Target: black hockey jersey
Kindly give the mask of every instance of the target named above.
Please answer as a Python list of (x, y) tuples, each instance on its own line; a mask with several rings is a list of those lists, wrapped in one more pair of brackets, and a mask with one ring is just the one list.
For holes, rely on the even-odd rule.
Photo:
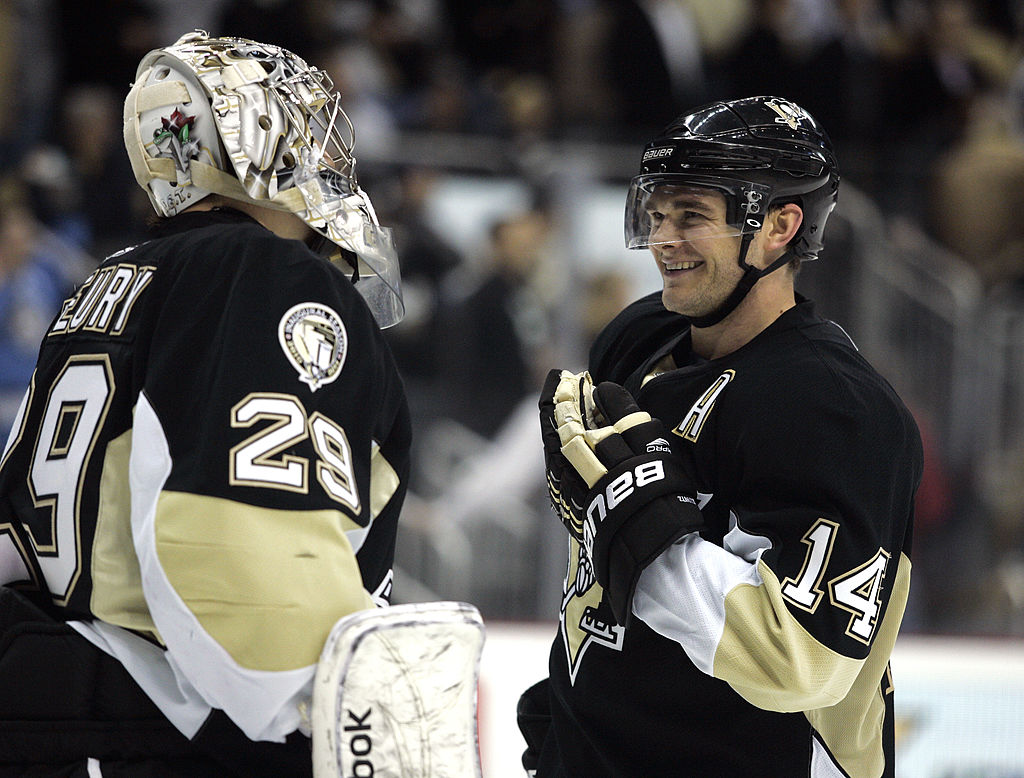
[(228, 210), (180, 215), (167, 223), (158, 237), (107, 258), (64, 305), (43, 340), (36, 370), (3, 455), (0, 471), (0, 583), (43, 591), (60, 617), (121, 662), (179, 730), (191, 737), (212, 709), (221, 709), (252, 740), (280, 741), (301, 724), (298, 703), (309, 695), (314, 667), (329, 629), (342, 615), (389, 600), (397, 520), (408, 476), (410, 425), (404, 391), (388, 348), (362, 298), (341, 271), (296, 241), (281, 239), (242, 213)]
[(670, 547), (641, 575), (628, 628), (616, 624), (593, 576), (578, 575), (581, 547), (571, 540), (558, 635), (549, 658), (553, 732), (541, 761), (537, 776), (764, 776), (821, 778), (894, 776), (892, 692), (888, 663), (908, 596), (913, 499), (922, 471), (922, 446), (913, 418), (891, 387), (869, 366), (840, 327), (815, 315), (811, 302), (802, 300), (742, 349), (708, 362), (691, 353), (687, 321), (664, 310), (657, 294), (629, 306), (596, 341), (589, 361), (592, 379), (624, 383), (643, 409), (666, 424), (673, 450), (694, 480), (707, 529)]

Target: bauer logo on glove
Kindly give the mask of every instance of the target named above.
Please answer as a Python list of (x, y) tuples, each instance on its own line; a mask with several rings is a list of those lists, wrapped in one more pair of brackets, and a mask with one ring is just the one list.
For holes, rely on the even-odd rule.
[[(581, 542), (594, 567), (597, 579), (604, 589), (617, 622), (624, 625), (630, 614), (633, 592), (640, 574), (662, 551), (683, 536), (704, 527), (695, 499), (696, 490), (673, 453), (662, 423), (640, 409), (631, 394), (620, 385), (604, 381), (595, 388), (588, 373), (551, 370), (540, 403), (550, 486), (553, 466), (560, 471), (561, 494), (551, 499), (569, 532)], [(577, 490), (587, 489), (584, 515), (566, 514), (565, 487), (574, 482)], [(558, 451), (554, 439), (554, 429), (558, 436)]]
[[(588, 506), (585, 515), (584, 538), (585, 544), (589, 534), (591, 541), (596, 535), (598, 525), (605, 520), (609, 510), (613, 510), (630, 497), (639, 489), (665, 479), (664, 463), (660, 460), (639, 464), (633, 471), (628, 470), (622, 473), (608, 484), (602, 492), (597, 492)], [(587, 551), (592, 555), (592, 545), (587, 545)]]

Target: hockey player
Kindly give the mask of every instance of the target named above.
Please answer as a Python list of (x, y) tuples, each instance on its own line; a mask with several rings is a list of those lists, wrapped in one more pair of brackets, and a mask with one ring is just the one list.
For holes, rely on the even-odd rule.
[(646, 147), (626, 202), (626, 245), (649, 249), (662, 275), (663, 289), (628, 306), (594, 341), (586, 374), (552, 371), (539, 400), (552, 503), (571, 535), (558, 632), (550, 656), (550, 677), (523, 694), (518, 715), (528, 745), (523, 764), (537, 776), (791, 776), (875, 778), (893, 775), (893, 690), (888, 663), (908, 596), (913, 499), (923, 465), (917, 425), (892, 388), (862, 357), (846, 333), (793, 291), (797, 265), (818, 255), (827, 218), (836, 203), (839, 175), (826, 133), (802, 107), (780, 98), (756, 97), (707, 105), (677, 119)]
[[(402, 317), (397, 262), (388, 230), (378, 224), (369, 199), (356, 183), (352, 128), (328, 77), (287, 50), (242, 39), (216, 39), (198, 31), (144, 57), (125, 104), (124, 138), (136, 177), (160, 218), (150, 239), (105, 259), (53, 318), (6, 448), (0, 474), (0, 775), (123, 776), (298, 776), (311, 774), (309, 730), (303, 715), (324, 641), (340, 617), (389, 602), (397, 517), (406, 489), (411, 427), (403, 387), (380, 330)], [(373, 721), (356, 710), (360, 735), (370, 745)]]

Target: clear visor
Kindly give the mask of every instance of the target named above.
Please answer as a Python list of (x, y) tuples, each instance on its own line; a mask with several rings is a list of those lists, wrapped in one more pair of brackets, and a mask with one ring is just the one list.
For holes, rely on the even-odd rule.
[(688, 176), (683, 181), (678, 177), (637, 176), (631, 182), (625, 210), (625, 240), (628, 250), (679, 242), (688, 242), (725, 237), (733, 237), (755, 232), (761, 228), (771, 193), (770, 187), (749, 182), (727, 182)]
[(355, 286), (365, 300), (380, 328), (385, 329), (399, 323), (404, 316), (405, 308), (401, 290), (400, 266), (393, 242), (391, 229), (372, 224), (365, 227), (363, 252), (356, 251), (359, 263), (359, 277)]
[[(321, 205), (311, 207), (307, 213), (307, 223), (336, 246), (355, 254), (358, 260), (359, 277), (356, 286), (370, 308), (381, 329), (396, 325), (404, 315), (404, 304), (401, 290), (399, 261), (390, 228), (379, 225), (369, 197), (357, 185), (354, 192), (349, 190), (353, 182), (347, 177), (325, 169), (314, 182), (320, 186)], [(328, 257), (347, 270), (351, 267), (338, 250)]]

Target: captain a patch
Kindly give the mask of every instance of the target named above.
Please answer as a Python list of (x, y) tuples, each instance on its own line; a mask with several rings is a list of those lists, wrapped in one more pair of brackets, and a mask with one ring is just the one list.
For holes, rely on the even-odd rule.
[(299, 374), (299, 380), (308, 385), (311, 391), (315, 391), (322, 386), (335, 380), (340, 373), (346, 357), (348, 340), (345, 328), (339, 315), (331, 308), (321, 303), (305, 302), (292, 307), (283, 315), (278, 328), (279, 340), (286, 357)]

